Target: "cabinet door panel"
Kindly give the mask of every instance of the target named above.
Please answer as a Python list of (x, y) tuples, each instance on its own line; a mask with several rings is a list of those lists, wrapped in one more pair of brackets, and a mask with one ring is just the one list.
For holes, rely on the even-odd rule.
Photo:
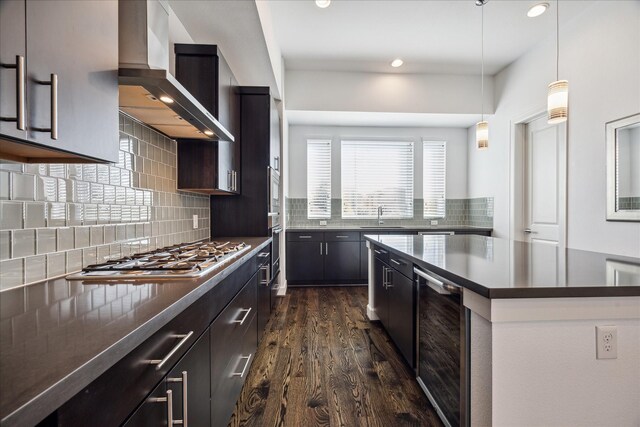
[(166, 390), (164, 381), (154, 389), (150, 395), (123, 425), (123, 427), (137, 427), (160, 426), (167, 426), (167, 401), (156, 401), (153, 399), (166, 399)]
[[(25, 1), (13, 0), (0, 0), (0, 64), (7, 65), (16, 63), (16, 56), (26, 57), (26, 44), (25, 33), (26, 29), (25, 6)], [(0, 67), (0, 118), (17, 118), (18, 113), (17, 108), (18, 91), (17, 84), (17, 69)], [(18, 130), (17, 122), (0, 120), (0, 134), (22, 139), (26, 139), (26, 130)]]
[(362, 241), (360, 251), (361, 251), (360, 258), (360, 270), (361, 268), (360, 276), (361, 280), (368, 280), (369, 259), (369, 252), (366, 246), (366, 242)]
[[(118, 88), (117, 84), (118, 54), (118, 2), (108, 1), (49, 1), (27, 0), (26, 6), (27, 30), (27, 84), (29, 132), (29, 140), (48, 146), (97, 159), (118, 162)], [(51, 87), (37, 82), (50, 81), (52, 73), (58, 75), (58, 140), (52, 139), (50, 132), (36, 132), (34, 128), (51, 128)]]
[[(207, 330), (167, 375), (166, 386), (173, 394), (173, 417), (177, 420), (184, 420), (185, 408), (183, 402), (187, 403), (186, 411), (189, 427), (209, 426), (210, 408), (210, 384), (209, 331)], [(187, 383), (186, 389), (187, 393), (186, 401), (183, 394), (184, 386), (182, 381), (184, 372), (186, 373)]]
[(287, 243), (287, 276), (288, 280), (297, 281), (311, 281), (315, 280), (322, 281), (324, 278), (324, 257), (322, 254), (324, 251), (324, 242), (293, 242), (291, 241)]
[(386, 265), (379, 259), (375, 257), (374, 266), (374, 307), (376, 314), (385, 327), (388, 325), (388, 302), (387, 291), (385, 287), (385, 277)]
[(325, 281), (330, 281), (336, 283), (340, 283), (344, 281), (352, 281), (360, 279), (360, 243), (356, 241), (352, 242), (325, 242), (325, 249), (324, 276)]
[(413, 368), (415, 361), (415, 294), (412, 280), (406, 277), (397, 271), (392, 269), (390, 275), (391, 288), (388, 288), (389, 294), (389, 326), (388, 331), (395, 343), (409, 365)]

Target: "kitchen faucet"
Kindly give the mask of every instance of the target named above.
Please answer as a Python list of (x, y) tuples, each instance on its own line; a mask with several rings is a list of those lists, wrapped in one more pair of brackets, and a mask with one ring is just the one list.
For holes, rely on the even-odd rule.
[(383, 225), (384, 223), (384, 222), (381, 218), (383, 214), (384, 210), (383, 211), (383, 206), (378, 206), (377, 211), (378, 221), (378, 225)]

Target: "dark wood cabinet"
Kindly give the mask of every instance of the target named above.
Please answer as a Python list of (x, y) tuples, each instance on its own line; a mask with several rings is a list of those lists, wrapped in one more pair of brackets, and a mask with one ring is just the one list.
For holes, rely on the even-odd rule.
[(340, 283), (344, 281), (356, 281), (360, 279), (360, 242), (356, 241), (350, 242), (326, 242), (325, 247), (324, 274), (324, 280), (329, 282)]
[[(1, 0), (0, 5), (0, 74), (0, 117), (13, 118), (23, 115), (23, 131), (16, 121), (0, 121), (1, 157), (27, 162), (57, 161), (118, 162), (118, 2), (37, 1)], [(12, 68), (17, 62), (17, 57), (23, 57), (24, 73), (18, 68)], [(17, 109), (17, 96), (24, 98), (24, 108)], [(18, 83), (23, 79), (24, 85)]]
[(400, 267), (406, 271), (408, 266), (412, 268), (412, 264), (405, 261), (395, 256), (391, 256), (383, 248), (375, 247), (373, 275), (374, 311), (408, 364), (413, 368), (415, 364), (415, 345), (416, 329), (415, 320), (416, 292), (412, 279), (406, 276), (400, 271), (387, 264), (387, 260), (393, 265), (392, 261), (403, 263)]
[(211, 426), (217, 426), (227, 425), (232, 414), (257, 347), (257, 317), (256, 313), (257, 299), (257, 290), (261, 276), (259, 272), (254, 275), (236, 298), (211, 325), (210, 337), (211, 341), (211, 375), (210, 379), (211, 389)]
[[(165, 381), (167, 390), (172, 390), (172, 412), (174, 421), (182, 420), (184, 425), (196, 427), (206, 427), (210, 426), (209, 418), (210, 414), (210, 361), (209, 350), (210, 346), (209, 331), (207, 330), (167, 375)], [(188, 422), (183, 421), (187, 418)]]
[(304, 241), (296, 242), (288, 241), (286, 246), (287, 256), (287, 278), (289, 282), (296, 282), (319, 283), (324, 280), (324, 258), (323, 254), (324, 248), (324, 242), (308, 242)]
[(134, 413), (123, 425), (123, 427), (137, 427), (160, 426), (166, 426), (168, 417), (167, 397), (165, 383), (163, 382), (158, 385), (143, 402), (139, 408)]
[(412, 280), (401, 273), (397, 270), (391, 268), (388, 273), (388, 308), (389, 314), (388, 331), (396, 345), (408, 364), (413, 368), (415, 365), (415, 339), (416, 335), (415, 312), (415, 287)]
[(360, 282), (361, 260), (359, 234), (352, 232), (313, 232), (309, 233), (303, 232), (289, 232), (287, 236), (286, 254), (287, 258), (287, 280), (292, 286), (301, 285), (334, 284), (351, 284)]
[[(269, 197), (271, 177), (269, 168), (273, 137), (273, 128), (280, 120), (274, 117), (277, 113), (268, 87), (239, 87), (237, 91), (240, 114), (240, 130), (236, 142), (240, 144), (241, 175), (237, 177), (238, 181), (237, 185), (242, 193), (236, 197), (211, 199), (211, 224), (212, 236), (270, 236), (270, 229), (276, 225), (269, 222)], [(278, 152), (280, 144), (279, 135), (277, 140)]]
[(238, 84), (229, 66), (217, 45), (189, 44), (176, 44), (174, 48), (176, 56), (176, 78), (220, 123), (234, 135), (236, 142), (222, 141), (209, 142), (198, 140), (180, 140), (178, 144), (178, 189), (210, 194), (227, 195), (238, 194), (240, 190), (240, 177), (239, 104), (237, 92)]

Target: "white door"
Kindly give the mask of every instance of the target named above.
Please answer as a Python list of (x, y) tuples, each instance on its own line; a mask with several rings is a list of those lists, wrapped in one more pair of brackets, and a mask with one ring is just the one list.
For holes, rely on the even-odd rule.
[(526, 193), (524, 198), (523, 221), (524, 240), (548, 243), (557, 245), (561, 239), (561, 229), (564, 216), (564, 159), (564, 147), (560, 132), (562, 128), (556, 125), (548, 125), (546, 115), (525, 124), (525, 160), (524, 189)]

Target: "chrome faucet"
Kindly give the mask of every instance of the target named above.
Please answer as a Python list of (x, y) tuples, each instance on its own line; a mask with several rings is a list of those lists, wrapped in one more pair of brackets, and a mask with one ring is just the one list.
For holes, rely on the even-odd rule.
[(379, 225), (383, 225), (384, 223), (384, 222), (381, 218), (384, 212), (383, 207), (384, 206), (378, 206), (377, 210), (378, 224)]

